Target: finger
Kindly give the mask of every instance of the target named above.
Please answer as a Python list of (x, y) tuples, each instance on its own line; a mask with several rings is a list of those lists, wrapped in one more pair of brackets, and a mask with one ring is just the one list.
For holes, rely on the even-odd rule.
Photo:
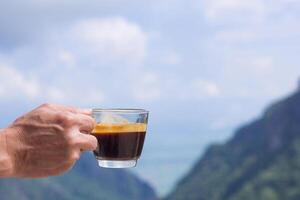
[(70, 107), (65, 107), (66, 110), (72, 112), (76, 114), (81, 114), (85, 115), (92, 116), (92, 109), (88, 108), (84, 108)]
[(82, 133), (78, 133), (76, 137), (76, 146), (79, 150), (88, 151), (92, 151), (96, 149), (98, 144), (98, 142), (96, 138), (97, 137), (95, 137), (91, 135)]
[(76, 114), (79, 113), (77, 114), (82, 114), (91, 116), (92, 114), (92, 109), (86, 108), (78, 108), (71, 106), (67, 106), (54, 104), (53, 106), (58, 109), (61, 110), (68, 111)]
[(92, 131), (96, 125), (96, 121), (92, 117), (82, 114), (77, 114), (76, 117), (76, 122), (78, 126), (80, 132), (88, 133), (92, 132)]
[(88, 108), (76, 108), (77, 113), (84, 114), (85, 115), (92, 116), (92, 109)]

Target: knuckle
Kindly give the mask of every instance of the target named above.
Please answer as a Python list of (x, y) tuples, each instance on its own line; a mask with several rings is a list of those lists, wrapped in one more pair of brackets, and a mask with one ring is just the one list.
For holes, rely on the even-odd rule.
[(26, 117), (22, 116), (20, 117), (19, 117), (13, 121), (13, 124), (16, 124), (22, 121), (24, 121), (22, 120)]
[(57, 112), (59, 113), (56, 113), (56, 117), (59, 122), (64, 125), (68, 126), (72, 125), (73, 121), (74, 121), (74, 117), (69, 113), (65, 112), (66, 113), (61, 112)]
[(67, 137), (66, 139), (66, 143), (67, 147), (71, 149), (72, 148), (76, 146), (77, 146), (78, 143), (75, 137)]
[(34, 110), (37, 112), (43, 112), (41, 111), (45, 112), (48, 112), (52, 110), (53, 110), (53, 108), (52, 104), (46, 103), (44, 103), (41, 105), (36, 109)]
[(98, 141), (97, 141), (96, 137), (91, 135), (85, 134), (85, 138), (83, 142), (82, 142), (85, 146), (86, 150), (94, 150), (96, 149), (98, 145)]
[(67, 125), (71, 125), (74, 121), (74, 118), (71, 114), (67, 113), (64, 115), (63, 116), (64, 121)]
[(94, 150), (95, 149), (96, 149), (98, 145), (98, 141), (95, 136), (92, 136), (91, 134), (91, 144)]
[(73, 152), (70, 157), (70, 160), (77, 161), (75, 160), (79, 160), (80, 156), (78, 152)]
[(96, 120), (95, 119), (91, 117), (92, 129), (94, 129), (94, 128), (97, 124)]
[(65, 115), (64, 114), (60, 112), (56, 112), (55, 114), (55, 118), (59, 119), (57, 120), (63, 121), (65, 119)]
[(89, 130), (90, 132), (93, 128), (94, 130), (95, 125), (96, 127), (96, 122), (93, 118), (89, 118), (91, 119), (87, 120), (87, 127)]
[(93, 130), (96, 125), (96, 121), (91, 117), (83, 117), (85, 118), (81, 118), (80, 123), (81, 128), (80, 126), (81, 131), (88, 133), (89, 133)]
[(53, 106), (49, 103), (44, 103), (39, 107), (46, 108), (51, 108)]

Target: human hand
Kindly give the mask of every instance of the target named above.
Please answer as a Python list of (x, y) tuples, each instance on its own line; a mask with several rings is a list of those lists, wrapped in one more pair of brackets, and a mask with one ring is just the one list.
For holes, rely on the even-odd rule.
[[(91, 132), (95, 125), (95, 121), (91, 116), (91, 110), (81, 109), (57, 105), (44, 104), (39, 107), (19, 118), (11, 125), (7, 128), (2, 130), (0, 141), (0, 152), (6, 152), (2, 155), (6, 156), (6, 174), (2, 175), (8, 177), (23, 177), (34, 178), (58, 175), (65, 172), (71, 168), (79, 158), (82, 151), (93, 150), (97, 148), (97, 141), (94, 136), (87, 134)], [(1, 168), (0, 175), (1, 177)]]

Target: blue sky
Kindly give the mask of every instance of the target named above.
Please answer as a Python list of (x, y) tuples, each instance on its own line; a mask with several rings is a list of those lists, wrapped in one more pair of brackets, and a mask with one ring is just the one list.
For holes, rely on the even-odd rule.
[(48, 102), (87, 107), (141, 107), (150, 110), (150, 124), (144, 153), (139, 166), (135, 171), (148, 180), (163, 194), (186, 172), (210, 143), (222, 141), (229, 138), (238, 126), (260, 115), (264, 107), (276, 99), (292, 92), (296, 87), (296, 83), (300, 74), (299, 56), (300, 48), (300, 0), (254, 0), (250, 1), (234, 0), (181, 0), (147, 1), (93, 0), (89, 1), (53, 0), (33, 0), (21, 1), (0, 1), (0, 97), (1, 125), (5, 126), (22, 113), (44, 102)]

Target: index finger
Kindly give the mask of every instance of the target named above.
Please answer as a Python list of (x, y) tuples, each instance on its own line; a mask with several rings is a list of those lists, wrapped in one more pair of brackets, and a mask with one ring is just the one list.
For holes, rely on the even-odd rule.
[(88, 108), (75, 108), (77, 112), (77, 113), (87, 115), (92, 116), (92, 109)]
[(82, 114), (92, 116), (92, 109), (88, 108), (79, 108), (71, 106), (57, 105), (52, 105), (58, 109), (67, 111), (77, 114)]
[(95, 119), (90, 116), (89, 116), (82, 114), (76, 114), (74, 119), (76, 119), (76, 124), (81, 132), (88, 133), (92, 132), (92, 131), (96, 125), (96, 123)]

